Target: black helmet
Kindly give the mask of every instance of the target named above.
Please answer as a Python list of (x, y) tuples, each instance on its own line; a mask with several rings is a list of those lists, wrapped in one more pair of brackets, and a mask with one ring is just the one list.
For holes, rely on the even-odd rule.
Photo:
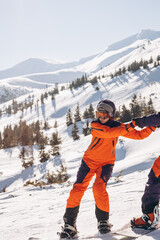
[(98, 103), (97, 107), (97, 111), (101, 108), (108, 112), (109, 116), (109, 117), (114, 118), (116, 109), (115, 106), (115, 105), (112, 101), (105, 99), (106, 100), (102, 100)]

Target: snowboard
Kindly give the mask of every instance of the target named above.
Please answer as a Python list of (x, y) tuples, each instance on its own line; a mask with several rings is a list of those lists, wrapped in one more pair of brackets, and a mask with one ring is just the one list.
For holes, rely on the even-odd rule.
[(159, 223), (155, 229), (147, 229), (141, 228), (131, 227), (131, 224), (129, 223), (127, 224), (120, 229), (115, 232), (114, 234), (121, 235), (127, 238), (123, 238), (125, 239), (135, 239), (140, 237), (144, 235), (146, 235), (156, 230), (160, 230), (160, 225)]
[(120, 229), (114, 232), (115, 231), (112, 231), (108, 233), (103, 235), (101, 234), (96, 234), (93, 236), (86, 236), (80, 237), (77, 239), (74, 240), (85, 240), (89, 239), (98, 240), (132, 240), (137, 239), (142, 236), (146, 235), (156, 230), (160, 230), (160, 224), (154, 229), (150, 229), (136, 228), (132, 228), (130, 223), (129, 223), (125, 225)]
[(93, 240), (131, 240), (135, 239), (135, 238), (128, 236), (120, 235), (114, 232), (109, 232), (109, 233), (101, 235), (100, 234), (96, 234), (92, 236), (88, 236), (80, 237), (77, 239), (74, 240), (90, 240), (88, 239)]

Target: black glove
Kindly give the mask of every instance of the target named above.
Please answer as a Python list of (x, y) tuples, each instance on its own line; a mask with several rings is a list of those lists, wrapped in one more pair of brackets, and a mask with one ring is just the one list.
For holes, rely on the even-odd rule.
[(135, 118), (131, 120), (134, 121), (135, 125), (141, 128), (145, 127), (141, 125), (140, 122), (140, 118)]
[[(141, 118), (135, 118), (133, 119), (132, 120), (133, 124), (139, 127), (139, 128), (143, 128), (147, 126), (146, 125), (144, 126), (141, 125)], [(152, 126), (152, 127), (157, 128), (159, 128), (160, 126)], [(156, 129), (152, 130), (155, 131), (155, 130)], [(150, 128), (151, 128), (151, 127), (150, 127)]]

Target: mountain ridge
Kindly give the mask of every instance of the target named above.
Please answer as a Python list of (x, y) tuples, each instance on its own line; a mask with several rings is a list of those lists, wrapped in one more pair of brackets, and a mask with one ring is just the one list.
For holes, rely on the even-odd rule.
[[(131, 36), (111, 45), (102, 51), (98, 53), (88, 57), (83, 58), (76, 62), (68, 62), (70, 63), (59, 62), (49, 59), (41, 59), (31, 58), (22, 62), (7, 70), (0, 71), (0, 85), (1, 89), (4, 87), (10, 89), (8, 90), (13, 92), (12, 96), (19, 96), (27, 92), (31, 92), (40, 89), (44, 89), (53, 86), (57, 83), (61, 84), (65, 84), (70, 83), (78, 78), (80, 78), (85, 75), (90, 78), (96, 76), (98, 77), (103, 75), (108, 76), (112, 73), (113, 74), (117, 69), (125, 67), (127, 68), (129, 64), (135, 61), (145, 60), (149, 60), (151, 56), (155, 61), (160, 51), (160, 31), (147, 30), (143, 30), (137, 34)], [(7, 100), (7, 95), (2, 98)], [(17, 89), (19, 89), (19, 95), (17, 95)], [(2, 94), (0, 90), (0, 100)], [(12, 98), (8, 98), (9, 101)]]
[(58, 70), (74, 68), (80, 65), (84, 64), (98, 56), (103, 53), (107, 51), (114, 51), (125, 47), (132, 44), (137, 40), (141, 40), (145, 39), (150, 40), (155, 40), (156, 38), (160, 38), (160, 31), (155, 31), (147, 29), (148, 30), (143, 30), (136, 34), (119, 41), (108, 46), (107, 48), (100, 52), (96, 54), (86, 57), (83, 58), (77, 61), (69, 62), (64, 62), (45, 59), (35, 58), (30, 58), (21, 62), (17, 64), (11, 68), (3, 70), (0, 71), (0, 79), (8, 78), (12, 77), (21, 76), (29, 74), (39, 73), (50, 72), (58, 71)]

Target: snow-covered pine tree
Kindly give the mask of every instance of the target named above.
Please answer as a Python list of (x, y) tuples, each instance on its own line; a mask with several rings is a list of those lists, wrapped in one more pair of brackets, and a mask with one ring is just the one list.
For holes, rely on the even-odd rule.
[(91, 132), (91, 130), (89, 126), (89, 122), (88, 119), (84, 127), (83, 128), (83, 132), (84, 136), (86, 136), (90, 134)]
[(72, 116), (71, 111), (71, 109), (69, 108), (67, 113), (66, 116), (66, 125), (69, 126), (73, 124)]
[(147, 108), (148, 114), (152, 114), (156, 113), (156, 112), (153, 105), (153, 102), (150, 96), (148, 103), (147, 104)]
[(50, 141), (51, 149), (50, 151), (51, 155), (56, 156), (56, 155), (60, 155), (59, 148), (59, 146), (57, 145), (61, 144), (61, 139), (58, 135), (58, 132), (54, 133), (53, 133)]
[(89, 118), (89, 114), (88, 109), (85, 109), (84, 113), (83, 114), (83, 119), (85, 119)]
[(74, 116), (74, 121), (76, 122), (81, 121), (80, 111), (79, 102), (76, 107), (76, 108)]
[(94, 109), (92, 105), (93, 104), (90, 104), (88, 109), (89, 117), (90, 118), (94, 119), (95, 118)]
[(76, 122), (74, 122), (71, 134), (74, 141), (75, 140), (76, 140), (80, 138), (78, 134), (79, 132)]

